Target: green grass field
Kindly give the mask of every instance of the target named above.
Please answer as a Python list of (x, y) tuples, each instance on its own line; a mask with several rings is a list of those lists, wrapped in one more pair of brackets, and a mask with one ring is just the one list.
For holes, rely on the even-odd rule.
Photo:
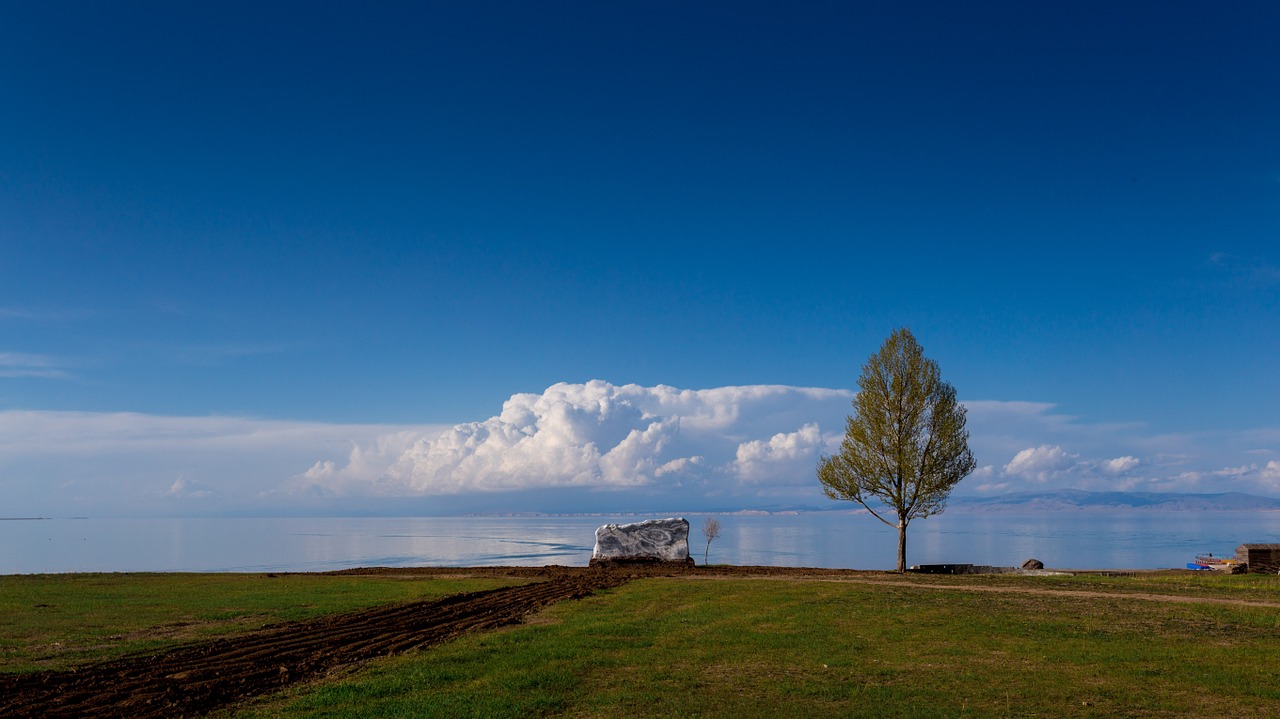
[[(523, 625), (384, 660), (222, 713), (220, 717), (811, 717), (1280, 717), (1280, 608), (1237, 603), (1280, 603), (1278, 578), (1179, 575), (1126, 578), (924, 577), (869, 573), (855, 582), (777, 579), (645, 578), (583, 600), (554, 605)], [(0, 578), (6, 671), (45, 663), (39, 627), (66, 627), (47, 618), (48, 610), (92, 612), (95, 634), (76, 641), (114, 644), (118, 636), (151, 635), (147, 647), (180, 640), (155, 629), (193, 620), (211, 633), (241, 630), (251, 625), (385, 601), (494, 586), (495, 580), (401, 580), (373, 577), (245, 577), (233, 575), (68, 575), (48, 578)], [(131, 611), (134, 604), (151, 605), (149, 618)], [(1216, 601), (1172, 602), (1155, 595)]]
[[(235, 717), (619, 717), (705, 716), (709, 717), (846, 716), (886, 717), (1179, 716), (1215, 717), (1277, 716), (1280, 705), (1274, 670), (1280, 649), (1280, 609), (1210, 604), (1178, 604), (1130, 598), (1135, 589), (1170, 588), (1167, 582), (1082, 581), (1068, 588), (1121, 594), (1094, 598), (832, 582), (649, 579), (583, 601), (550, 608), (541, 622), (494, 635), (469, 637), (443, 648), (382, 662), (362, 673), (328, 684), (296, 690)], [(1043, 588), (1033, 580), (1001, 578), (979, 585)], [(1200, 585), (1198, 590), (1224, 598), (1235, 593), (1232, 584)], [(1246, 578), (1245, 594), (1253, 595), (1260, 587)]]
[(520, 583), (513, 579), (443, 580), (370, 576), (142, 573), (110, 574), (0, 575), (0, 672), (64, 669), (79, 662), (105, 659), (256, 628), (278, 622), (304, 619), (385, 603), (434, 598), (456, 593)]

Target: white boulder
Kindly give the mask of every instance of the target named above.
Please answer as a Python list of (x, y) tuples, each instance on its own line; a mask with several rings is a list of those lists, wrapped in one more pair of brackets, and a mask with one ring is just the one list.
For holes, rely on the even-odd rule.
[(667, 518), (628, 524), (610, 524), (599, 527), (596, 531), (596, 541), (591, 560), (592, 564), (603, 562), (671, 562), (693, 564), (688, 547), (689, 523), (685, 518)]

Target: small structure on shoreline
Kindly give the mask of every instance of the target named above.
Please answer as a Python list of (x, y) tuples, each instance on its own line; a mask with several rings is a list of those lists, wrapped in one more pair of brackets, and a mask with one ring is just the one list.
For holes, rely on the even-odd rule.
[(1236, 550), (1236, 560), (1246, 565), (1248, 573), (1260, 573), (1275, 574), (1280, 572), (1280, 544), (1272, 543), (1246, 543), (1238, 546)]
[(693, 565), (688, 546), (689, 524), (683, 517), (651, 520), (630, 524), (610, 524), (599, 527), (596, 531), (596, 541), (589, 565), (640, 563), (675, 563)]

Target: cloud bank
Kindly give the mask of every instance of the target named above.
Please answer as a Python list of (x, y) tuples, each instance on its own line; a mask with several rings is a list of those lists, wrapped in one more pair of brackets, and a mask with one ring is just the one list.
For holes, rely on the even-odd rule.
[(391, 462), (385, 468), (367, 460), (371, 448), (356, 447), (345, 462), (319, 461), (294, 481), (293, 490), (339, 494), (448, 495), (570, 488), (595, 491), (682, 490), (707, 494), (769, 494), (785, 487), (813, 487), (813, 474), (818, 455), (836, 445), (853, 395), (850, 391), (770, 385), (684, 390), (666, 386), (615, 385), (600, 380), (579, 384), (558, 383), (540, 394), (516, 394), (503, 404), (501, 413), (482, 421), (459, 424), (438, 435), (420, 438), (393, 459), (381, 448), (371, 453)]
[[(736, 509), (834, 506), (821, 496), (813, 470), (820, 453), (836, 451), (853, 395), (846, 390), (767, 385), (693, 390), (591, 381), (513, 395), (490, 418), (450, 425), (356, 425), (224, 417), (169, 417), (130, 413), (0, 411), (0, 490), (5, 516), (142, 515), (260, 513), (587, 511)], [(1246, 492), (1280, 497), (1280, 428), (1160, 434), (1139, 423), (1092, 423), (1061, 413), (1052, 403), (967, 401), (971, 447), (981, 467), (956, 488), (956, 496), (1067, 488), (1129, 491)]]
[[(820, 454), (837, 451), (854, 393), (844, 390), (769, 385), (687, 390), (592, 381), (584, 384), (558, 384), (541, 393), (512, 395), (498, 415), (406, 442), (403, 436), (353, 448), (347, 457), (321, 460), (289, 482), (287, 491), (328, 496), (457, 497), (558, 490), (654, 497), (668, 497), (698, 506), (823, 505), (813, 470)], [(1049, 403), (968, 401), (970, 444), (982, 467), (956, 489), (957, 495), (1069, 488), (1105, 491), (1239, 491), (1277, 495), (1280, 485), (1280, 430), (1225, 433), (1152, 434), (1140, 423), (1087, 423), (1059, 412)]]

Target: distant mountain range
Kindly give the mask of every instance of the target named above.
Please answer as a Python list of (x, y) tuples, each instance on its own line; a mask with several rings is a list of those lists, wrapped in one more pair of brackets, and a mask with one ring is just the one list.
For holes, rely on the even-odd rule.
[(975, 512), (1109, 511), (1120, 510), (1165, 511), (1207, 511), (1280, 510), (1280, 499), (1234, 492), (1208, 494), (1192, 493), (1118, 492), (1094, 492), (1068, 489), (1064, 490), (1003, 495), (994, 497), (953, 497), (948, 502), (948, 510)]

